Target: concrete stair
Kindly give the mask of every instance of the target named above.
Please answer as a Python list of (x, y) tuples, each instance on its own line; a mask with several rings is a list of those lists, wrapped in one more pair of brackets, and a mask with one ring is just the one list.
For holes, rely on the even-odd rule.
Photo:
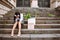
[(35, 28), (39, 28), (37, 29), (42, 28), (60, 28), (60, 24), (37, 24), (36, 23)]
[[(21, 33), (24, 34), (60, 34), (60, 29), (58, 28), (59, 29), (55, 28), (52, 28), (48, 29), (36, 29), (32, 30), (26, 29), (21, 29)], [(11, 34), (11, 30), (13, 29), (7, 29), (5, 28), (1, 29), (0, 27), (0, 34)], [(18, 29), (15, 29), (15, 34), (19, 33), (18, 32)]]
[[(0, 24), (13, 24), (14, 22), (14, 20), (0, 20)], [(27, 20), (24, 20), (24, 22), (27, 22)]]
[[(60, 28), (60, 24), (36, 24), (34, 28), (36, 29), (43, 28)], [(0, 28), (12, 28), (13, 26), (13, 24), (0, 24)], [(27, 29), (28, 28), (28, 24), (23, 24), (22, 29)]]
[(37, 20), (60, 20), (60, 17), (36, 17)]
[[(0, 24), (0, 28), (13, 28), (13, 24)], [(27, 29), (27, 24), (23, 24), (21, 28), (23, 29)]]
[[(36, 20), (36, 24), (57, 24), (55, 23), (60, 24), (60, 20)], [(5, 24), (5, 23), (9, 24), (13, 24), (15, 22), (12, 20), (0, 20), (0, 24)], [(27, 22), (27, 20), (24, 20), (24, 22)], [(4, 22), (3, 23), (3, 21), (4, 21)]]
[[(49, 8), (49, 9), (45, 9), (44, 8), (43, 9), (41, 8), (41, 9), (39, 8), (39, 9), (34, 9), (34, 8), (32, 8), (30, 9), (30, 8), (20, 8), (19, 11), (25, 10), (23, 12), (26, 13), (27, 11), (30, 10), (31, 13), (32, 14), (32, 17), (34, 15), (36, 19), (36, 23), (33, 30), (27, 29), (28, 28), (28, 24), (26, 23), (27, 22), (27, 20), (24, 20), (23, 26), (21, 27), (21, 33), (22, 33), (22, 35), (18, 37), (18, 36), (17, 36), (16, 35), (12, 37), (10, 35), (11, 34), (11, 31), (13, 27), (13, 23), (15, 22), (13, 21), (13, 15), (14, 15), (14, 12), (11, 12), (11, 13), (9, 12), (9, 14), (4, 15), (4, 17), (2, 19), (0, 19), (0, 40), (60, 40), (60, 17), (58, 17), (56, 16), (56, 17), (48, 17), (47, 15), (48, 15), (48, 13), (54, 13), (55, 14), (55, 10), (52, 11), (52, 9)], [(17, 34), (18, 31), (18, 28), (15, 29), (15, 34)], [(35, 12), (37, 10), (37, 11), (40, 11), (38, 13)], [(14, 9), (16, 11), (16, 9)], [(32, 12), (32, 10), (34, 11)], [(44, 14), (44, 12), (46, 13)], [(56, 12), (57, 14), (59, 14)], [(27, 10), (27, 9), (29, 9)], [(40, 15), (40, 14), (42, 14)], [(18, 9), (18, 8), (17, 8)], [(33, 13), (34, 12), (34, 13)], [(13, 14), (12, 13), (13, 13)], [(33, 14), (32, 13), (33, 13)], [(34, 14), (35, 13), (35, 14)], [(25, 15), (25, 14), (24, 14)]]
[(58, 17), (36, 17), (36, 23), (35, 27), (36, 29), (45, 28), (60, 28), (60, 18)]
[[(60, 34), (23, 34), (20, 36), (19, 37), (15, 35), (16, 36), (11, 37), (10, 34), (0, 34), (0, 39), (3, 40), (60, 40), (59, 36), (60, 38)], [(27, 35), (27, 36), (26, 37), (26, 35)]]
[(60, 24), (60, 20), (36, 20), (36, 24)]
[[(46, 34), (52, 33), (50, 34), (54, 33), (52, 34), (56, 33), (60, 33), (59, 31), (60, 31), (59, 28), (60, 30), (60, 24), (57, 22), (60, 22), (60, 18), (58, 17), (36, 17), (36, 24), (34, 28), (36, 29), (34, 30), (28, 30), (27, 27), (28, 29), (28, 24), (23, 24), (23, 26), (21, 28), (23, 29), (21, 30), (24, 35), (24, 33), (27, 34), (41, 34), (48, 33)], [(9, 33), (10, 35), (11, 31), (11, 30), (13, 26), (13, 20), (7, 20), (9, 19), (5, 20), (0, 20), (1, 24), (0, 22), (0, 27), (1, 31), (0, 29), (2, 35), (3, 34), (6, 33), (4, 34), (8, 33), (7, 34)], [(24, 20), (24, 22), (27, 22), (27, 20)], [(16, 30), (17, 31), (17, 27)], [(58, 30), (56, 30), (57, 28)], [(38, 22), (38, 20), (39, 20), (39, 21)], [(5, 22), (6, 22), (6, 23), (5, 24)], [(46, 22), (46, 23), (45, 24), (45, 22)], [(47, 22), (48, 22), (48, 23), (47, 24)], [(4, 32), (4, 30), (5, 30), (5, 31)], [(22, 31), (23, 30), (25, 31)], [(2, 31), (3, 31), (3, 32), (2, 33)], [(17, 33), (18, 32), (16, 32), (16, 33)]]
[[(15, 40), (15, 39), (18, 39), (18, 40), (21, 39), (21, 40), (24, 40), (25, 39), (25, 40), (32, 40), (32, 39), (39, 40), (40, 38), (41, 40), (47, 40), (50, 39), (50, 40), (57, 40), (57, 39), (60, 40), (60, 18), (59, 17), (55, 18), (55, 17), (36, 17), (36, 24), (35, 27), (34, 27), (35, 29), (32, 30), (27, 29), (28, 28), (28, 24), (25, 24), (25, 23), (23, 25), (21, 31), (22, 34), (20, 37), (17, 38), (17, 36), (12, 37), (10, 35), (11, 34), (11, 30), (12, 30), (13, 23), (14, 23), (12, 19), (9, 20), (10, 19), (0, 20), (1, 23), (0, 23), (0, 37), (3, 40), (4, 38), (6, 40), (8, 39), (8, 40)], [(15, 34), (17, 34), (18, 33), (18, 29), (17, 28), (15, 29)], [(1, 35), (5, 35), (6, 34), (7, 36), (1, 36)], [(27, 22), (27, 20), (24, 20), (24, 22)], [(58, 36), (55, 35), (59, 34)], [(29, 36), (26, 36), (26, 35), (29, 35)], [(30, 39), (28, 39), (29, 37)], [(21, 38), (24, 38), (24, 39)], [(38, 21), (38, 20), (40, 20)], [(54, 35), (54, 34), (56, 34)], [(47, 36), (47, 35), (49, 35)], [(5, 22), (5, 23), (4, 23)], [(58, 23), (59, 22), (59, 23)], [(49, 37), (48, 37), (49, 36)]]

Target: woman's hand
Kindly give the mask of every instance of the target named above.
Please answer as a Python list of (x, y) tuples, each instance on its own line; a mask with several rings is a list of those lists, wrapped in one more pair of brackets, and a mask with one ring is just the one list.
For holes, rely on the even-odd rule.
[(19, 18), (19, 16), (17, 15), (14, 17)]

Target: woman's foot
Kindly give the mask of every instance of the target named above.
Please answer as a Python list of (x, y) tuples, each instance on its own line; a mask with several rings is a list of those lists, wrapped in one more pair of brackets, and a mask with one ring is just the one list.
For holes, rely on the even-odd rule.
[(15, 35), (10, 35), (13, 36)]
[(21, 36), (21, 34), (16, 35), (19, 36)]

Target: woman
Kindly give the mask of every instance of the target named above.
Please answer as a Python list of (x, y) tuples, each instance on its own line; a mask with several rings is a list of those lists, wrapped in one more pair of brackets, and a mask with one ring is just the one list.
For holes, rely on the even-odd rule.
[(18, 36), (22, 35), (21, 34), (21, 26), (20, 17), (20, 13), (19, 12), (15, 12), (14, 19), (14, 23), (13, 28), (11, 34), (11, 36), (14, 36), (14, 30), (16, 27), (18, 23), (18, 28), (19, 28), (18, 32)]

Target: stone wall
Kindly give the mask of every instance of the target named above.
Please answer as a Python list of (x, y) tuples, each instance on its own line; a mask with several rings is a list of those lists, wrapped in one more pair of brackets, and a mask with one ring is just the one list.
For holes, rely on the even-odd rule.
[[(22, 7), (17, 7), (19, 8), (14, 8), (16, 9), (12, 10), (5, 15), (4, 17), (11, 18), (13, 18), (15, 12), (18, 11), (21, 13), (23, 13), (25, 16), (27, 13), (28, 11), (30, 13), (32, 17), (51, 17), (48, 15), (52, 14), (56, 16), (57, 17), (59, 17), (60, 15), (60, 11), (54, 10), (56, 9), (46, 8), (34, 8)], [(9, 13), (9, 14), (8, 15), (8, 13)]]
[(1, 15), (3, 15), (12, 9), (14, 9), (16, 6), (16, 0), (1, 0), (0, 3), (0, 17), (4, 17)]
[(7, 0), (15, 7), (16, 7), (16, 0)]
[(3, 15), (9, 11), (12, 10), (7, 7), (1, 4), (0, 5), (0, 17), (2, 17), (2, 15)]
[(60, 14), (60, 11), (54, 10), (56, 9), (48, 8), (31, 8), (27, 7), (29, 8), (25, 7), (17, 7), (19, 8), (15, 8), (17, 9), (21, 12), (26, 14), (26, 12), (30, 12), (33, 17), (33, 15), (36, 16), (38, 15), (39, 16), (48, 16), (48, 14), (53, 14), (57, 16)]
[(51, 0), (51, 5), (50, 3), (51, 7), (52, 8), (56, 8), (60, 6), (60, 1), (58, 0)]

